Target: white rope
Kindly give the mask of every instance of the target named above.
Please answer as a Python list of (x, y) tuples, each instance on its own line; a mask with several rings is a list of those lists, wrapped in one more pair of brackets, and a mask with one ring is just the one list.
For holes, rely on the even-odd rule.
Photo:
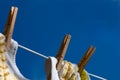
[(30, 49), (19, 44), (18, 43), (18, 47), (19, 47), (30, 52), (42, 57), (46, 59), (48, 59), (48, 57), (40, 53)]
[(88, 75), (92, 76), (101, 80), (108, 80), (104, 78), (96, 75), (94, 74), (88, 73)]

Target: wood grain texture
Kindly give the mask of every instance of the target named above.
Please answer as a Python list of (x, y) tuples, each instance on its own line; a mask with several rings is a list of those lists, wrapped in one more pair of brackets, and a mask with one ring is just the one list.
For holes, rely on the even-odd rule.
[(87, 51), (78, 64), (79, 70), (77, 71), (81, 74), (86, 65), (92, 56), (94, 52), (94, 51), (97, 49), (92, 46), (91, 45)]
[(58, 52), (56, 56), (56, 57), (58, 61), (57, 65), (56, 66), (57, 70), (59, 71), (61, 68), (62, 62), (66, 53), (68, 47), (71, 37), (71, 35), (66, 35), (63, 40)]
[(8, 17), (7, 21), (3, 34), (5, 35), (6, 39), (6, 45), (7, 49), (9, 49), (10, 43), (12, 36), (14, 27), (17, 14), (18, 10), (18, 8), (16, 7), (11, 7)]

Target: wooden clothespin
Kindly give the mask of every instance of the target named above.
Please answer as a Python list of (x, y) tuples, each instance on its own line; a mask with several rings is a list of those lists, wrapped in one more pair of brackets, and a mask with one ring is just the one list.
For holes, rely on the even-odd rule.
[(78, 72), (81, 74), (86, 65), (92, 56), (94, 52), (94, 51), (97, 49), (92, 46), (91, 45), (87, 51), (78, 64), (79, 70)]
[(15, 22), (18, 10), (18, 8), (16, 7), (11, 7), (8, 17), (7, 21), (3, 34), (4, 34), (6, 38), (5, 42), (6, 40), (6, 45), (7, 49), (9, 49), (12, 36)]
[(66, 35), (64, 38), (62, 43), (56, 56), (56, 57), (58, 61), (57, 65), (56, 66), (56, 67), (58, 71), (61, 69), (62, 62), (64, 59), (64, 57), (66, 53), (68, 47), (71, 37), (71, 35)]
[[(58, 61), (56, 67), (57, 70), (59, 71), (61, 69), (62, 63), (63, 60), (67, 50), (71, 37), (71, 35), (66, 35), (63, 40), (61, 45), (56, 56), (56, 57)], [(47, 80), (51, 80), (51, 73), (47, 76)]]

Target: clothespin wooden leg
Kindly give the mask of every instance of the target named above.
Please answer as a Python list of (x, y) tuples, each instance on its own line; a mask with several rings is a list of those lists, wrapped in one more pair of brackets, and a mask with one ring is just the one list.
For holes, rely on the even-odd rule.
[(92, 56), (94, 52), (94, 51), (97, 49), (92, 46), (91, 45), (85, 54), (82, 58), (80, 62), (78, 63), (79, 71), (77, 71), (81, 74), (86, 65)]
[[(66, 51), (68, 47), (71, 37), (71, 35), (66, 35), (63, 40), (61, 45), (56, 56), (56, 57), (58, 61), (58, 62), (56, 66), (57, 70), (59, 71), (61, 68), (62, 62), (66, 53)], [(47, 80), (51, 80), (51, 75), (50, 73), (47, 77)]]
[(8, 17), (7, 21), (3, 34), (5, 35), (6, 39), (6, 45), (7, 49), (9, 49), (10, 43), (12, 36), (15, 22), (18, 10), (18, 8), (16, 7), (11, 7)]
[(57, 70), (59, 71), (61, 68), (62, 62), (66, 53), (68, 47), (71, 37), (71, 35), (66, 35), (64, 38), (59, 50), (57, 55), (56, 56), (56, 57), (58, 61), (57, 65), (56, 66)]

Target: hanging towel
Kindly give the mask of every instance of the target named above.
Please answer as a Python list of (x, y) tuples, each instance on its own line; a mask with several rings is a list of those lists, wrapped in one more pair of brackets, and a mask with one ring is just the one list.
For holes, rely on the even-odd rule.
[(23, 76), (19, 70), (16, 64), (16, 54), (18, 46), (18, 43), (14, 40), (12, 38), (9, 50), (6, 49), (5, 44), (5, 39), (4, 35), (0, 33), (0, 53), (1, 51), (0, 56), (0, 62), (1, 60), (0, 64), (1, 68), (0, 66), (0, 73), (1, 71), (0, 76), (0, 80), (29, 80)]

